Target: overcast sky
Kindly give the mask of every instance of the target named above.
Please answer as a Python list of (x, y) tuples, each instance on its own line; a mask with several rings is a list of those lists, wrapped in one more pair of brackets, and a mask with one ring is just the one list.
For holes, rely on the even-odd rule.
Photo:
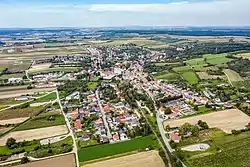
[(0, 0), (0, 9), (1, 13), (0, 18), (0, 28), (17, 27), (89, 27), (124, 26), (250, 26), (250, 0)]

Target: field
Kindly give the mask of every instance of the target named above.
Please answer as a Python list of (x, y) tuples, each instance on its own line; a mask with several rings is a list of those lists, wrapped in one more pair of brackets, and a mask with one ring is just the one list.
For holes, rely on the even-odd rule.
[[(0, 91), (0, 99), (2, 99), (16, 97), (23, 95), (30, 94), (30, 95), (38, 92), (46, 92), (51, 91), (57, 89), (55, 88), (44, 88), (36, 89), (38, 88), (29, 89), (25, 89), (28, 86), (24, 87), (24, 89), (21, 88), (16, 90), (14, 90), (16, 89), (12, 87), (8, 90), (4, 89), (1, 90), (3, 91)], [(13, 90), (10, 89), (13, 88)]]
[[(39, 115), (34, 118), (30, 118), (32, 119), (28, 121), (14, 129), (14, 131), (20, 131), (33, 129), (40, 128), (55, 126), (60, 125), (64, 125), (65, 123), (65, 121), (63, 115), (58, 112), (46, 112), (48, 113), (43, 113)], [(47, 120), (51, 117), (54, 117), (55, 120)]]
[(38, 99), (33, 102), (37, 103), (46, 102), (53, 101), (57, 99), (57, 96), (55, 92), (51, 92), (53, 93), (49, 93), (49, 94)]
[(75, 164), (75, 155), (73, 154), (68, 154), (70, 155), (59, 156), (59, 157), (47, 159), (39, 161), (29, 163), (20, 165), (15, 166), (17, 167), (47, 167), (51, 166), (56, 167), (73, 167), (77, 166)]
[(242, 57), (248, 59), (250, 59), (250, 53), (243, 53), (235, 55), (238, 57)]
[(30, 141), (36, 139), (40, 139), (47, 138), (49, 137), (62, 135), (67, 133), (68, 131), (66, 126), (65, 125), (61, 125), (57, 126), (49, 127), (36, 129), (21, 131), (17, 131), (9, 133), (1, 138), (0, 141), (0, 145), (4, 146), (8, 138), (12, 137), (16, 139), (18, 141)]
[(16, 101), (15, 98), (8, 98), (4, 99), (0, 99), (0, 109), (8, 107), (15, 104), (19, 104), (24, 102), (26, 101)]
[[(249, 146), (250, 144), (250, 132), (243, 132), (237, 135), (224, 135), (221, 133), (216, 133), (212, 136), (208, 136), (207, 130), (206, 132), (201, 134), (199, 138), (200, 141), (204, 142), (204, 140), (206, 140), (205, 143), (209, 144), (212, 147), (206, 151), (202, 152), (187, 152), (181, 151), (180, 153), (184, 159), (185, 162), (188, 167), (194, 167), (192, 166), (199, 167), (248, 167), (250, 163), (250, 158), (249, 160), (250, 152)], [(187, 140), (194, 141), (196, 141), (195, 137), (191, 137), (191, 138)], [(204, 139), (205, 136), (206, 139)]]
[(119, 143), (111, 144), (100, 145), (91, 147), (84, 148), (78, 151), (79, 159), (80, 162), (88, 161), (90, 160), (97, 159), (124, 153), (129, 152), (130, 152), (141, 149), (142, 150), (148, 147), (149, 146), (153, 147), (156, 146), (157, 142), (158, 141), (154, 140), (153, 136), (145, 136), (147, 137), (143, 137), (132, 139), (132, 140)]
[(191, 71), (187, 71), (181, 74), (185, 80), (186, 80), (191, 84), (197, 84), (198, 83), (198, 79), (195, 73), (196, 72)]
[(14, 74), (8, 74), (2, 75), (1, 74), (0, 79), (4, 79), (15, 78), (21, 78), (26, 74), (22, 73), (18, 73)]
[(169, 71), (163, 71), (159, 73), (158, 72), (155, 76), (154, 74), (154, 78), (158, 79), (158, 80), (162, 79), (161, 80), (173, 81), (171, 80), (181, 80), (181, 78), (178, 74), (167, 72)]
[(240, 75), (236, 72), (232, 70), (228, 69), (224, 69), (223, 71), (226, 75), (227, 76), (230, 83), (233, 82), (243, 81), (243, 80)]
[(91, 90), (95, 90), (97, 87), (99, 83), (97, 82), (88, 82), (88, 88)]
[(131, 155), (121, 157), (108, 160), (104, 161), (102, 161), (91, 164), (84, 165), (84, 167), (136, 167), (140, 166), (145, 167), (165, 167), (165, 165), (161, 158), (158, 154), (158, 151), (146, 151), (148, 152), (143, 152)]
[(42, 106), (40, 107), (29, 107), (21, 109), (22, 108), (13, 108), (5, 110), (0, 112), (0, 120), (5, 120), (17, 118), (30, 117), (35, 115), (39, 113), (43, 108)]
[(197, 67), (193, 69), (196, 71), (204, 72), (209, 71), (217, 71), (220, 69), (218, 67), (214, 66), (211, 66), (207, 67)]
[(239, 130), (244, 129), (246, 125), (250, 122), (250, 117), (245, 114), (241, 111), (237, 109), (230, 109), (228, 110), (220, 111), (207, 114), (203, 115), (196, 116), (188, 118), (180, 119), (176, 120), (166, 121), (164, 123), (165, 126), (168, 125), (171, 127), (179, 127), (185, 123), (189, 122), (187, 123), (195, 124), (200, 120), (207, 122), (208, 126), (212, 128), (218, 128), (222, 130), (227, 133), (231, 133), (232, 130)]
[(210, 75), (206, 72), (196, 72), (200, 79), (205, 80), (209, 80), (221, 78), (219, 79), (226, 79), (226, 77), (221, 75)]
[(179, 73), (180, 72), (188, 71), (192, 69), (188, 66), (183, 66), (181, 67), (173, 68), (174, 71)]
[(49, 69), (49, 67), (53, 64), (49, 63), (42, 63), (44, 64), (39, 64), (31, 66), (31, 69), (30, 67), (29, 72), (31, 72), (31, 73), (35, 71), (41, 71)]
[(0, 125), (13, 124), (18, 124), (23, 122), (29, 118), (30, 117), (22, 117), (24, 118), (19, 118), (4, 120), (0, 120)]
[(142, 46), (152, 48), (161, 48), (168, 47), (168, 44), (163, 42), (152, 40), (140, 38), (133, 38), (131, 39), (125, 39), (119, 40), (115, 40), (111, 42), (101, 43), (103, 44), (98, 44), (96, 45), (109, 46), (115, 46), (119, 45), (132, 43), (138, 45), (138, 46)]

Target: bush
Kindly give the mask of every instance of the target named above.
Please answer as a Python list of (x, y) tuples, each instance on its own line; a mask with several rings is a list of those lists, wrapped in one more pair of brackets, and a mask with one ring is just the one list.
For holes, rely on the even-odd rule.
[(29, 162), (29, 159), (27, 157), (23, 157), (21, 160), (21, 164), (24, 164)]
[[(17, 145), (16, 144), (16, 140), (13, 138), (8, 138), (6, 142), (6, 146), (11, 149), (13, 149), (13, 146)], [(14, 148), (16, 148), (15, 146)]]

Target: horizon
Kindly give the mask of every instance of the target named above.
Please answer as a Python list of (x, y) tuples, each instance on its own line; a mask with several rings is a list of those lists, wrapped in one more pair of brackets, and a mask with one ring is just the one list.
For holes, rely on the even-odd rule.
[(73, 27), (90, 28), (113, 27), (149, 26), (162, 27), (243, 27), (250, 26), (250, 21), (248, 17), (250, 13), (247, 6), (250, 6), (250, 1), (246, 0), (134, 0), (123, 0), (118, 2), (114, 0), (95, 0), (91, 1), (81, 0), (76, 0), (70, 1), (62, 0), (40, 1), (22, 0), (22, 2), (15, 0), (5, 0), (0, 2), (0, 10), (5, 14), (0, 16), (0, 28), (36, 28), (59, 27)]

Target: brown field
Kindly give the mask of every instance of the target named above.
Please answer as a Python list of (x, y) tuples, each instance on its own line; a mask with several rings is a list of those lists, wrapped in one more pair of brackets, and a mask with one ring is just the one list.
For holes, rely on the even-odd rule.
[(238, 54), (237, 57), (242, 57), (248, 59), (250, 59), (250, 53), (241, 53), (243, 54)]
[(36, 71), (40, 71), (45, 70), (50, 68), (48, 67), (50, 67), (52, 63), (45, 63), (41, 64), (33, 65), (29, 70), (29, 72)]
[(217, 71), (220, 69), (218, 67), (214, 66), (210, 66), (208, 67), (200, 67), (194, 68), (195, 71), (206, 72), (207, 71), (211, 71), (209, 70), (213, 71)]
[(171, 127), (179, 127), (185, 123), (198, 124), (196, 123), (200, 120), (207, 122), (210, 128), (218, 128), (222, 130), (227, 133), (231, 133), (232, 130), (239, 130), (244, 129), (246, 125), (250, 122), (250, 117), (245, 114), (241, 111), (237, 109), (230, 109), (228, 110), (220, 111), (207, 114), (193, 117), (175, 120), (167, 121), (164, 122), (164, 126), (168, 125)]
[(84, 165), (84, 167), (140, 167), (138, 166), (145, 167), (165, 167), (165, 165), (161, 158), (158, 154), (158, 151), (152, 150), (154, 151), (143, 152), (131, 155), (121, 157), (103, 161), (98, 162), (90, 164)]
[(0, 134), (2, 134), (6, 132), (11, 129), (13, 128), (11, 127), (4, 127), (0, 128)]
[(70, 154), (68, 155), (62, 156), (49, 159), (47, 159), (39, 161), (29, 163), (15, 166), (16, 167), (73, 167), (77, 166), (75, 164), (75, 156), (74, 154)]
[(30, 117), (25, 117), (21, 118), (10, 119), (4, 120), (0, 120), (0, 125), (13, 124), (18, 124), (23, 122), (29, 118)]
[(204, 80), (217, 79), (218, 78), (226, 80), (227, 79), (226, 76), (220, 75), (210, 75), (206, 72), (196, 72), (200, 79)]
[(172, 36), (176, 38), (189, 40), (194, 41), (199, 40), (197, 41), (208, 42), (227, 42), (231, 39), (235, 39), (234, 40), (239, 42), (240, 41), (248, 41), (250, 40), (246, 38), (248, 37), (240, 36), (233, 36), (235, 37), (229, 36)]
[(1, 146), (5, 145), (6, 142), (8, 138), (12, 137), (16, 139), (19, 142), (26, 140), (26, 141), (30, 141), (36, 139), (42, 139), (51, 137), (56, 136), (62, 135), (68, 133), (68, 129), (67, 129), (66, 125), (58, 125), (60, 126), (55, 126), (43, 128), (29, 130), (21, 131), (17, 131), (9, 133), (1, 138), (0, 140), (0, 144)]
[(6, 120), (20, 118), (29, 117), (33, 116), (37, 114), (41, 111), (43, 107), (41, 106), (42, 107), (38, 106), (40, 107), (29, 107), (22, 109), (16, 108), (18, 109), (13, 109), (13, 108), (5, 110), (0, 112), (0, 120)]
[(4, 91), (7, 89), (1, 90), (0, 88), (0, 99), (8, 98), (17, 97), (23, 95), (29, 94), (33, 94), (37, 92), (46, 92), (51, 91), (57, 89), (55, 88), (44, 88), (36, 89), (38, 88), (30, 89), (26, 89), (27, 86), (25, 86), (25, 89), (16, 90), (14, 89), (16, 88), (12, 87), (14, 90), (9, 89), (8, 91)]

